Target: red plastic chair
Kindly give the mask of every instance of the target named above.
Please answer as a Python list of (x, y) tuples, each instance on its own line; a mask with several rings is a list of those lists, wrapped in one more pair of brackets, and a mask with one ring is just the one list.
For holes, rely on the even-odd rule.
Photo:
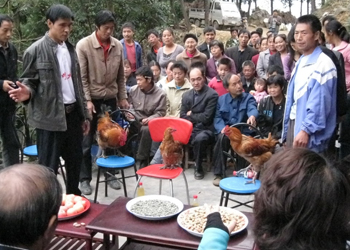
[[(162, 142), (163, 140), (165, 130), (169, 127), (176, 129), (176, 130), (173, 134), (174, 140), (178, 141), (185, 145), (189, 142), (193, 128), (193, 124), (189, 121), (181, 118), (164, 117), (152, 119), (149, 123), (149, 128), (152, 140), (156, 142)], [(137, 175), (141, 178), (139, 178), (135, 189), (134, 196), (135, 197), (138, 185), (144, 175), (145, 176), (160, 179), (159, 194), (161, 194), (162, 184), (162, 179), (167, 179), (170, 181), (171, 189), (171, 196), (174, 196), (173, 188), (173, 184), (172, 180), (176, 178), (181, 174), (182, 174), (185, 181), (187, 196), (188, 205), (190, 203), (189, 192), (187, 180), (182, 168), (170, 169), (160, 169), (164, 164), (154, 164), (141, 169), (137, 171)]]

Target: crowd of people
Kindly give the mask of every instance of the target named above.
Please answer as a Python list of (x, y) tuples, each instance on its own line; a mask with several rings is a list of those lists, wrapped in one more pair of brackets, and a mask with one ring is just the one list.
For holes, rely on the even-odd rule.
[[(216, 30), (209, 26), (203, 30), (204, 42), (199, 46), (196, 34), (186, 34), (183, 39), (184, 47), (176, 43), (174, 31), (168, 27), (160, 33), (152, 28), (146, 35), (151, 49), (143, 59), (142, 45), (134, 40), (135, 28), (131, 22), (123, 23), (121, 31), (124, 38), (120, 41), (113, 36), (117, 19), (111, 11), (103, 10), (95, 15), (95, 32), (80, 40), (75, 48), (68, 40), (74, 21), (74, 13), (65, 5), (52, 5), (46, 13), (48, 32), (25, 51), (23, 58), (23, 72), (17, 77), (17, 50), (10, 41), (14, 23), (9, 16), (0, 14), (0, 125), (5, 167), (19, 163), (19, 146), (13, 122), (17, 103), (22, 102), (28, 106), (28, 122), (37, 132), (38, 163), (57, 174), (60, 156), (64, 159), (67, 172), (66, 193), (91, 195), (92, 166), (91, 149), (95, 137), (98, 117), (104, 104), (114, 110), (118, 107), (130, 110), (137, 121), (138, 147), (136, 158), (139, 168), (162, 161), (158, 143), (152, 141), (147, 123), (154, 118), (167, 116), (185, 118), (194, 124), (190, 141), (195, 162), (194, 179), (199, 180), (204, 178), (203, 161), (208, 145), (213, 145), (213, 166), (215, 177), (213, 184), (217, 186), (225, 174), (226, 156), (223, 152), (229, 149), (229, 140), (223, 133), (225, 126), (243, 122), (258, 127), (264, 135), (270, 133), (286, 147), (268, 163), (267, 171), (262, 178), (262, 186), (256, 195), (254, 210), (257, 222), (255, 232), (259, 249), (343, 249), (348, 216), (344, 209), (348, 195), (347, 175), (344, 166), (333, 167), (326, 161), (335, 156), (335, 140), (340, 141), (340, 159), (350, 154), (350, 139), (347, 131), (350, 126), (350, 99), (347, 94), (350, 89), (350, 54), (349, 35), (345, 27), (331, 15), (321, 21), (314, 15), (301, 16), (287, 36), (279, 33), (280, 19), (275, 11), (271, 18), (269, 32), (264, 36), (261, 27), (251, 33), (245, 29), (231, 31), (232, 38), (225, 44), (216, 39)], [(21, 241), (3, 236), (8, 234), (2, 230), (0, 234), (0, 245), (39, 249), (36, 244), (44, 245), (51, 236), (57, 221), (57, 201), (61, 196), (59, 185), (51, 180), (54, 175), (35, 165), (19, 176), (20, 165), (0, 171), (0, 187), (10, 188), (15, 175), (18, 181), (29, 182), (27, 175), (32, 175), (32, 187), (22, 191), (26, 197), (36, 196), (39, 211), (50, 211), (38, 230), (30, 230), (39, 233)], [(22, 217), (13, 218), (13, 207), (28, 200), (9, 200), (8, 195), (0, 194), (1, 206), (0, 219), (5, 218), (15, 233)], [(120, 184), (115, 177), (109, 177), (109, 186), (119, 190)], [(34, 191), (39, 186), (44, 190), (55, 190), (51, 197)], [(29, 211), (23, 210), (22, 218), (36, 217)], [(54, 202), (48, 207), (47, 200)]]

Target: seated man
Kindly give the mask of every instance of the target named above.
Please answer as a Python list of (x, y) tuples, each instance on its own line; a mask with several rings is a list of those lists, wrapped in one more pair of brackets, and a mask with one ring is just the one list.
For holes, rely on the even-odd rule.
[(48, 168), (34, 164), (22, 164), (13, 166), (3, 169), (0, 173), (0, 249), (6, 250), (15, 249), (44, 250), (50, 242), (54, 234), (57, 223), (57, 215), (61, 204), (62, 196), (62, 189), (54, 173)]
[(218, 186), (220, 181), (223, 177), (226, 166), (226, 157), (223, 153), (223, 150), (227, 152), (230, 148), (230, 141), (223, 133), (225, 125), (231, 126), (237, 123), (245, 122), (255, 127), (258, 114), (256, 101), (254, 97), (248, 93), (244, 92), (240, 76), (229, 73), (223, 80), (223, 85), (227, 88), (229, 93), (219, 97), (214, 120), (214, 124), (216, 132), (218, 135), (218, 139), (214, 147), (213, 162), (215, 178), (213, 182), (214, 186)]
[(148, 122), (152, 119), (165, 116), (166, 112), (166, 96), (163, 90), (162, 90), (154, 84), (153, 77), (153, 73), (147, 65), (138, 69), (135, 74), (136, 76), (137, 85), (131, 88), (129, 94), (129, 101), (132, 106), (131, 111), (135, 114), (136, 120), (140, 123), (139, 134), (139, 138), (140, 140), (136, 158), (139, 162), (141, 168), (148, 165), (148, 160), (150, 156), (151, 151), (152, 141), (149, 130), (148, 126)]
[(255, 67), (254, 63), (250, 60), (246, 60), (242, 65), (242, 68), (241, 79), (244, 91), (244, 92), (248, 93), (253, 90), (254, 92), (255, 88), (254, 87), (256, 79), (255, 74), (256, 74)]

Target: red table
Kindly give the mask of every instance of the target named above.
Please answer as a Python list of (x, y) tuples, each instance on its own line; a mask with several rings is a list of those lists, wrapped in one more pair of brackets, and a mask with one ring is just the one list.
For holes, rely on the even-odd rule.
[(77, 227), (72, 226), (75, 222), (88, 224), (97, 216), (109, 206), (106, 205), (91, 203), (89, 210), (77, 217), (69, 220), (63, 221), (59, 221), (54, 235), (59, 236), (68, 237), (85, 240), (86, 244), (85, 250), (92, 250), (92, 242), (93, 236), (97, 233), (92, 231), (87, 230), (85, 226)]
[[(85, 227), (91, 231), (103, 233), (106, 236), (105, 239), (109, 239), (109, 235), (128, 237), (128, 243), (135, 242), (151, 243), (159, 246), (172, 247), (176, 247), (182, 249), (197, 249), (201, 239), (191, 235), (182, 229), (177, 223), (176, 216), (167, 220), (157, 221), (149, 221), (137, 218), (128, 212), (125, 207), (130, 198), (119, 197), (112, 203), (100, 214)], [(231, 237), (227, 249), (236, 250), (252, 250), (254, 245), (254, 239), (252, 229), (252, 225), (254, 221), (252, 213), (243, 213), (248, 217), (249, 223), (247, 229), (236, 235)], [(108, 248), (108, 243), (104, 243), (107, 250)], [(186, 210), (190, 206), (185, 206)]]

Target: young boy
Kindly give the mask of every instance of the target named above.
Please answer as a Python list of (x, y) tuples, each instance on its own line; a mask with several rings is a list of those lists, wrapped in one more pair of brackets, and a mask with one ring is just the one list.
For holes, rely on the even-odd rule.
[(123, 52), (124, 58), (129, 60), (131, 67), (132, 73), (133, 73), (139, 68), (142, 66), (142, 49), (139, 43), (133, 40), (134, 39), (134, 35), (135, 29), (133, 24), (129, 22), (126, 23), (122, 25), (122, 32), (123, 38), (120, 42), (122, 43), (123, 47)]
[(219, 96), (221, 96), (227, 93), (227, 89), (223, 86), (223, 82), (222, 82), (224, 78), (231, 70), (231, 60), (228, 58), (224, 58), (224, 57), (218, 60), (217, 68), (217, 71), (218, 75), (211, 80), (208, 85), (209, 87), (213, 89), (217, 92)]

